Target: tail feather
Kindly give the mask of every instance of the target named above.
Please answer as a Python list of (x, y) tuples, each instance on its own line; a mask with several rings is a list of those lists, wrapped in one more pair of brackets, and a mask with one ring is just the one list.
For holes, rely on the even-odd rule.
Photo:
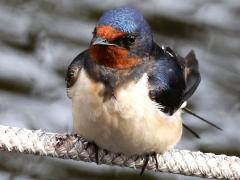
[(198, 115), (189, 109), (185, 107), (182, 109), (189, 114), (197, 118), (210, 125), (213, 127), (214, 127), (219, 130), (223, 131), (223, 129), (218, 126), (217, 125), (202, 117)]
[(193, 50), (191, 50), (183, 60), (184, 70), (184, 76), (186, 85), (186, 89), (184, 93), (184, 99), (186, 100), (194, 93), (198, 86), (201, 80), (201, 77), (199, 71), (198, 61), (196, 58), (195, 54)]

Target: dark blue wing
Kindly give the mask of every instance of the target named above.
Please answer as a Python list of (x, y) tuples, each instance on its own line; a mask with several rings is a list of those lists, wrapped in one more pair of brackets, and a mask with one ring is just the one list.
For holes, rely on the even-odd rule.
[(80, 71), (81, 71), (81, 69), (83, 65), (85, 55), (87, 51), (88, 50), (81, 52), (78, 56), (74, 58), (74, 59), (68, 67), (65, 79), (67, 89), (68, 89), (72, 86), (73, 86), (76, 81)]
[(166, 48), (162, 49), (156, 45), (154, 54), (155, 58), (154, 62), (148, 73), (150, 90), (149, 93), (150, 98), (159, 104), (164, 112), (172, 115), (182, 104), (185, 101), (191, 96), (196, 89), (200, 81), (200, 76), (198, 70), (197, 61), (195, 57), (193, 52), (190, 52), (191, 54), (185, 58), (177, 57), (174, 53), (170, 48)]

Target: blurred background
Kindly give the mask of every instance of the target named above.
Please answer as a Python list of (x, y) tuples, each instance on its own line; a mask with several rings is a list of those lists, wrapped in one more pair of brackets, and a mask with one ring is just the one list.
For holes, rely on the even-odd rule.
[[(0, 0), (0, 124), (4, 125), (34, 129), (41, 129), (53, 132), (72, 132), (71, 102), (66, 95), (64, 77), (67, 66), (76, 55), (88, 47), (95, 24), (102, 13), (108, 9), (125, 5), (130, 5), (137, 8), (143, 13), (153, 30), (155, 40), (161, 45), (168, 45), (184, 57), (190, 49), (194, 49), (199, 60), (202, 81), (197, 91), (189, 102), (189, 107), (202, 116), (210, 120), (224, 129), (223, 133), (188, 115), (184, 115), (184, 121), (200, 135), (202, 139), (196, 139), (190, 132), (185, 131), (182, 139), (176, 148), (231, 155), (240, 156), (240, 40), (240, 0), (200, 0), (196, 1), (192, 0), (166, 0), (134, 1), (130, 3), (126, 0), (110, 1), (85, 0), (81, 1), (75, 0), (44, 0), (38, 1), (22, 0)], [(103, 166), (98, 166), (94, 164), (17, 154), (0, 152), (0, 179), (83, 179), (171, 179), (194, 179), (178, 175), (147, 173), (141, 178), (138, 171), (115, 167)]]

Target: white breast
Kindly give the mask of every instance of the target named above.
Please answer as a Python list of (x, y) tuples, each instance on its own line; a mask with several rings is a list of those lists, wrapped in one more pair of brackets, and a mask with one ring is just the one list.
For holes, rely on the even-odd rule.
[(155, 152), (163, 152), (174, 146), (180, 139), (182, 132), (182, 127), (181, 112), (177, 111), (174, 115), (170, 116), (166, 115), (160, 111), (158, 105), (149, 99), (148, 92), (147, 74), (144, 74), (138, 82), (129, 83), (128, 85), (118, 89), (115, 93), (115, 98), (113, 98), (104, 102), (102, 96), (100, 95), (104, 89), (104, 85), (100, 83), (96, 83), (90, 79), (84, 70), (81, 70), (78, 80), (70, 90), (70, 96), (72, 97), (73, 111), (74, 127), (76, 132), (90, 141), (94, 141), (98, 145), (103, 148), (115, 152), (122, 152), (128, 154), (139, 154)]

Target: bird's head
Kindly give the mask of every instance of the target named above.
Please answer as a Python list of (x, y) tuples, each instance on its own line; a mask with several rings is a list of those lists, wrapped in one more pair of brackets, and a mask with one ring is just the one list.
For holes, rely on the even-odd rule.
[(93, 60), (98, 64), (117, 69), (125, 69), (134, 67), (137, 65), (142, 63), (144, 58), (150, 55), (152, 47), (152, 34), (149, 26), (140, 12), (135, 9), (127, 7), (123, 7), (121, 8), (113, 9), (105, 12), (99, 20), (93, 32), (93, 38), (90, 45), (90, 54)]

